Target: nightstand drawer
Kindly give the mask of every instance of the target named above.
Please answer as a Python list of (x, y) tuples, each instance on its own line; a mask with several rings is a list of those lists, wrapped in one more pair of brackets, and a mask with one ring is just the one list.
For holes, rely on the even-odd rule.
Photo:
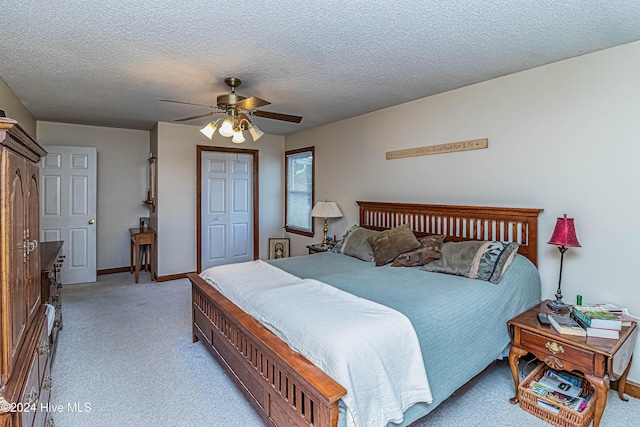
[(534, 353), (540, 359), (544, 361), (547, 356), (552, 356), (558, 359), (567, 366), (572, 366), (572, 369), (578, 369), (585, 373), (590, 374), (594, 372), (595, 364), (595, 353), (578, 347), (573, 346), (562, 341), (536, 334), (526, 330), (521, 330), (521, 347)]

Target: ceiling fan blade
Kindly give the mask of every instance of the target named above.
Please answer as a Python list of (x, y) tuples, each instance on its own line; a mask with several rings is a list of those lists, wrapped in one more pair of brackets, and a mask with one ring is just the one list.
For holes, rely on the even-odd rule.
[(257, 97), (253, 96), (236, 103), (236, 107), (248, 110), (253, 110), (263, 106), (269, 105), (271, 103), (269, 102)]
[(300, 123), (303, 117), (291, 115), (279, 113), (268, 112), (266, 111), (257, 110), (250, 113), (255, 116), (272, 119), (291, 122), (294, 123)]
[(216, 109), (219, 107), (215, 106), (193, 103), (179, 101), (162, 99), (158, 101), (165, 102), (175, 103), (189, 105), (202, 106), (211, 108)]
[(186, 121), (200, 118), (216, 114), (216, 112), (211, 112), (207, 113), (194, 116), (178, 119), (174, 120), (177, 121)]

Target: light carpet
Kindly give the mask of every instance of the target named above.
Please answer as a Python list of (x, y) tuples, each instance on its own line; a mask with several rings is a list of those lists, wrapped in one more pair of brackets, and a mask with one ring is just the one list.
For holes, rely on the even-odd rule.
[[(191, 320), (191, 287), (187, 279), (158, 283), (149, 281), (148, 273), (142, 273), (140, 283), (135, 285), (129, 272), (99, 276), (97, 283), (64, 286), (62, 292), (64, 327), (59, 336), (58, 347), (52, 370), (53, 382), (51, 405), (63, 409), (54, 414), (55, 426), (60, 427), (179, 426), (249, 427), (264, 425), (252, 408), (201, 343), (192, 343)], [(414, 423), (411, 427), (468, 426), (547, 426), (549, 425), (507, 401), (515, 393), (507, 361), (502, 360), (444, 402), (429, 415)], [(623, 403), (612, 390), (601, 425), (605, 427), (633, 426), (640, 420), (640, 400), (634, 399)]]

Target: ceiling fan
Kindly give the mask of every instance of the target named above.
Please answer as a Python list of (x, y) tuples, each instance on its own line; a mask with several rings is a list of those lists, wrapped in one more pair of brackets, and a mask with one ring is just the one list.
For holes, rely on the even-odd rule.
[[(270, 102), (254, 96), (247, 98), (243, 96), (236, 94), (235, 89), (241, 85), (241, 79), (234, 77), (228, 77), (223, 80), (231, 90), (229, 94), (218, 95), (215, 106), (163, 99), (159, 101), (191, 105), (195, 105), (208, 107), (214, 110), (206, 113), (174, 120), (177, 121), (187, 121), (205, 117), (217, 114), (226, 114), (227, 118), (223, 121), (219, 131), (222, 136), (233, 137), (233, 142), (240, 143), (245, 141), (242, 135), (242, 130), (248, 130), (251, 134), (255, 142), (259, 138), (264, 134), (251, 121), (248, 116), (252, 116), (295, 123), (300, 123), (303, 117), (292, 115), (258, 110), (258, 108), (271, 104)], [(216, 130), (221, 119), (211, 123), (202, 128), (201, 132), (211, 139)]]

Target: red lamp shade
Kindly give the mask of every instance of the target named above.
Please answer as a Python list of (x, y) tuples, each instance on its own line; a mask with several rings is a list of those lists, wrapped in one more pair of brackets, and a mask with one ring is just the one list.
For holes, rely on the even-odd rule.
[(556, 226), (548, 244), (567, 247), (581, 247), (578, 241), (575, 230), (574, 219), (572, 218), (567, 218), (566, 213), (563, 217), (557, 218)]

